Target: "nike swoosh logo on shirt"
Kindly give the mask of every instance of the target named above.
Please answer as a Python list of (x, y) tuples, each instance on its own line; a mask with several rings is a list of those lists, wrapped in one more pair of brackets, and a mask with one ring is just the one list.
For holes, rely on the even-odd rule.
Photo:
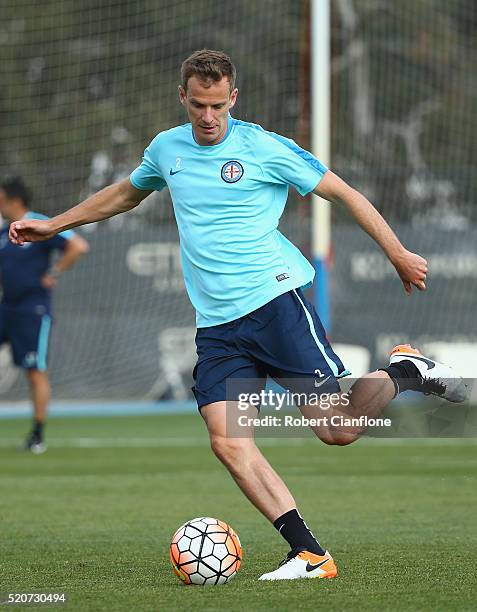
[(315, 570), (329, 561), (329, 558), (327, 558), (321, 562), (317, 564), (312, 564), (308, 561), (307, 563), (306, 570), (308, 572)]
[(326, 382), (330, 377), (331, 376), (327, 376), (325, 379), (319, 382), (318, 383), (315, 379), (314, 387), (315, 385), (315, 388), (321, 387), (322, 385), (326, 383)]
[(185, 170), (185, 168), (181, 168), (181, 169), (174, 171), (171, 169), (170, 170), (170, 175), (172, 176), (184, 170)]

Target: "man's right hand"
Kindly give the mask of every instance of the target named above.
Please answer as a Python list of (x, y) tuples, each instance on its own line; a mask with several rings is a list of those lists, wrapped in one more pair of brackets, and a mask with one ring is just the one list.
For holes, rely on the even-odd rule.
[(50, 220), (43, 220), (26, 219), (14, 222), (10, 225), (9, 232), (9, 237), (11, 242), (20, 246), (27, 242), (33, 242), (46, 240), (55, 235), (56, 231), (52, 229), (52, 225)]

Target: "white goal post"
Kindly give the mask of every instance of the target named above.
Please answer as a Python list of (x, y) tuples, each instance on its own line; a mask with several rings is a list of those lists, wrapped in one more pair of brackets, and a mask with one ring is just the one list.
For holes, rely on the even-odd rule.
[[(330, 161), (330, 9), (329, 0), (311, 0), (311, 102), (312, 152), (324, 165), (329, 165)], [(329, 297), (329, 272), (328, 268), (331, 242), (331, 218), (330, 203), (312, 194), (312, 246), (313, 262), (316, 270), (315, 291), (315, 304), (325, 329), (329, 332), (331, 324)]]

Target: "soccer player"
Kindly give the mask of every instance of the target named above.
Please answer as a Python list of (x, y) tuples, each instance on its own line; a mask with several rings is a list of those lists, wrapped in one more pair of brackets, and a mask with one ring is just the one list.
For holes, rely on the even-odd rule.
[[(427, 263), (420, 255), (407, 251), (371, 203), (310, 154), (291, 140), (229, 115), (237, 99), (236, 70), (228, 56), (218, 51), (204, 50), (195, 52), (183, 62), (178, 96), (190, 122), (158, 134), (146, 149), (141, 165), (127, 179), (108, 187), (50, 221), (24, 220), (11, 224), (10, 237), (15, 244), (46, 239), (69, 228), (101, 220), (136, 207), (150, 192), (168, 187), (171, 193), (180, 236), (183, 271), (188, 294), (197, 312), (197, 362), (194, 372), (194, 393), (209, 432), (212, 449), (250, 501), (269, 519), (292, 548), (278, 569), (260, 577), (264, 580), (333, 577), (338, 573), (331, 555), (320, 545), (306, 525), (288, 488), (257, 448), (252, 435), (237, 437), (227, 435), (227, 412), (236, 410), (237, 402), (227, 402), (226, 382), (241, 379), (249, 389), (262, 384), (265, 377), (308, 380), (323, 393), (340, 392), (338, 379), (348, 372), (329, 344), (313, 306), (307, 302), (300, 288), (312, 282), (315, 271), (301, 253), (276, 229), (291, 185), (302, 195), (312, 192), (346, 207), (360, 226), (379, 244), (395, 268), (407, 292), (425, 289)], [(464, 400), (463, 382), (444, 366), (424, 358), (408, 345), (394, 348), (390, 365), (355, 382), (352, 391), (353, 413), (375, 417), (400, 392), (410, 387), (454, 401)], [(313, 430), (327, 444), (348, 444), (359, 437), (360, 429), (337, 430), (319, 426)], [(310, 406), (300, 407), (306, 416)]]
[[(23, 448), (39, 455), (47, 449), (44, 440), (44, 429), (51, 392), (47, 369), (47, 359), (49, 339), (52, 322), (51, 307), (51, 293), (60, 275), (73, 265), (89, 248), (87, 242), (69, 229), (41, 243), (25, 244), (20, 248), (14, 246), (8, 239), (8, 224), (0, 228), (0, 284), (3, 290), (3, 296), (0, 305), (0, 345), (7, 341), (10, 345), (14, 363), (25, 370), (30, 387), (33, 406), (33, 426)], [(31, 198), (30, 191), (20, 178), (11, 178), (0, 184), (0, 213), (3, 218), (11, 222), (22, 220), (47, 220), (44, 216), (29, 210)], [(53, 262), (53, 256), (58, 250), (62, 254)]]

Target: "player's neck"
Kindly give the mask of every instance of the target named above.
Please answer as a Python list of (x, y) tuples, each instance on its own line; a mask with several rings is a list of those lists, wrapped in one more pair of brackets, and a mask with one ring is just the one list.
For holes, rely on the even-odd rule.
[(8, 218), (7, 220), (11, 223), (23, 219), (28, 212), (28, 209), (21, 208), (17, 208), (9, 213)]

